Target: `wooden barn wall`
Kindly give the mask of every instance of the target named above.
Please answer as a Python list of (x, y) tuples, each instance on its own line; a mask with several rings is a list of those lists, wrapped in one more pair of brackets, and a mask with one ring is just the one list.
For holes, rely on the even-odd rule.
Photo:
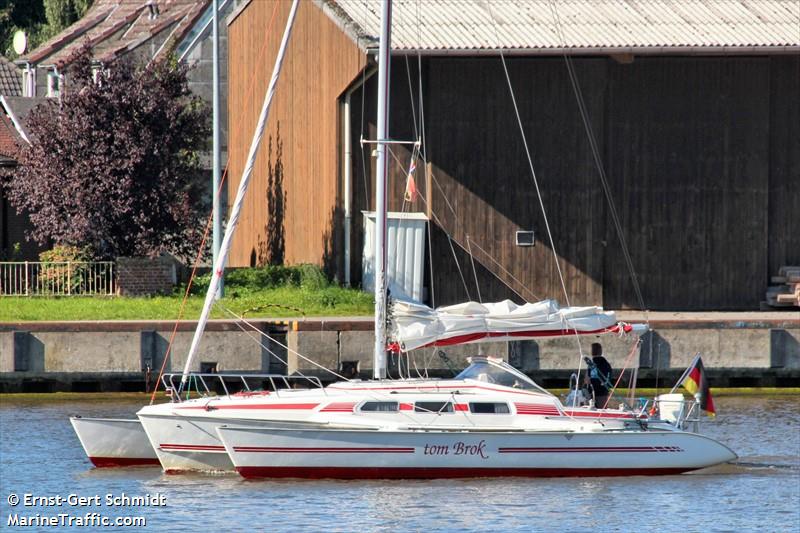
[[(614, 198), (618, 199), (623, 228), (642, 289), (645, 305), (655, 309), (730, 309), (754, 307), (763, 299), (767, 281), (770, 71), (770, 58), (646, 58), (609, 69), (605, 155)], [(637, 306), (618, 242), (609, 231), (605, 260), (604, 301), (615, 308)]]
[(770, 139), (769, 196), (769, 266), (768, 270), (770, 275), (777, 275), (779, 268), (785, 265), (800, 265), (800, 55), (771, 58), (770, 95)]
[[(277, 262), (292, 264), (307, 262), (319, 264), (334, 270), (341, 248), (341, 225), (339, 181), (339, 97), (364, 64), (364, 56), (350, 39), (312, 2), (301, 2), (270, 114), (268, 126), (257, 160), (239, 228), (234, 239), (229, 265), (246, 266)], [(269, 81), (291, 4), (289, 0), (277, 2), (252, 1), (229, 23), (229, 92), (230, 154), (228, 173), (229, 202), (233, 202)]]
[[(800, 141), (798, 57), (637, 57), (632, 64), (620, 64), (608, 58), (578, 58), (574, 61), (613, 198), (647, 309), (757, 309), (770, 278), (780, 265), (800, 262), (798, 239)], [(536, 174), (536, 184), (531, 173), (500, 62), (498, 58), (430, 58), (423, 60), (423, 103), (430, 176), (416, 175), (423, 199), (411, 204), (401, 202), (408, 151), (399, 150), (390, 181), (390, 209), (432, 212), (433, 282), (437, 306), (479, 296), (485, 300), (508, 297), (529, 300), (552, 297), (564, 302), (562, 276), (571, 305), (600, 304), (610, 309), (639, 306), (562, 58), (507, 58), (507, 62)], [(391, 137), (415, 138), (414, 117), (419, 118), (416, 61), (393, 60)], [(355, 210), (371, 205), (374, 163), (369, 150), (353, 154)], [(364, 131), (374, 134), (375, 88), (371, 79), (364, 96)], [(536, 232), (535, 248), (515, 247), (514, 232), (529, 228)], [(353, 272), (357, 283), (362, 242), (360, 232), (355, 230)], [(561, 272), (557, 267), (535, 185), (540, 189)], [(353, 106), (354, 147), (358, 141), (362, 109)], [(477, 259), (473, 267), (466, 250)]]

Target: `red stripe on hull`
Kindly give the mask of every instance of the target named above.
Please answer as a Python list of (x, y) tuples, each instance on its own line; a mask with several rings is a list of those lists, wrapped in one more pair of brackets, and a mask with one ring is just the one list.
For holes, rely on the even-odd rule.
[(647, 452), (679, 452), (684, 450), (678, 447), (667, 447), (653, 446), (651, 447), (574, 447), (570, 448), (552, 447), (521, 447), (517, 448), (507, 447), (498, 448), (498, 453), (602, 453), (606, 452), (610, 453)]
[(157, 466), (160, 464), (158, 458), (134, 458), (112, 457), (89, 457), (90, 460), (95, 467), (100, 468), (122, 467), (141, 466)]
[(613, 413), (591, 412), (575, 412), (567, 410), (565, 412), (566, 416), (578, 417), (597, 418), (609, 418), (630, 419), (634, 418), (634, 415), (621, 413)]
[(555, 468), (424, 468), (380, 467), (376, 468), (332, 467), (236, 467), (237, 472), (245, 478), (295, 478), (318, 479), (328, 478), (339, 479), (426, 479), (459, 478), (512, 477), (593, 477), (616, 476), (658, 475), (672, 475), (694, 470), (693, 468), (616, 468), (612, 469), (594, 468), (563, 469)]
[(238, 452), (281, 453), (415, 453), (415, 448), (370, 448), (366, 447), (340, 448), (321, 447), (313, 448), (265, 447), (234, 446), (234, 451)]
[(177, 407), (177, 409), (188, 410), (233, 410), (237, 409), (244, 410), (312, 410), (318, 406), (318, 403), (307, 403), (303, 404), (237, 404), (233, 405), (217, 404), (213, 404), (206, 406), (191, 406)]
[(225, 450), (224, 446), (220, 445), (211, 445), (167, 444), (162, 444), (158, 447), (165, 451), (223, 451)]

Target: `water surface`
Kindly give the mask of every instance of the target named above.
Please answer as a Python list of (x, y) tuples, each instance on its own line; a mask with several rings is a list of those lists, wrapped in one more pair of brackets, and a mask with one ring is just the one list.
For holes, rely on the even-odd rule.
[[(8, 527), (9, 513), (21, 516), (67, 514), (81, 517), (93, 511), (106, 516), (143, 516), (149, 531), (183, 530), (224, 531), (555, 531), (747, 531), (800, 532), (800, 397), (717, 397), (718, 418), (701, 426), (701, 432), (727, 444), (741, 457), (735, 463), (681, 476), (565, 479), (481, 479), (421, 481), (248, 481), (233, 475), (164, 475), (158, 468), (94, 469), (86, 458), (67, 416), (132, 417), (139, 406), (135, 401), (35, 403), (4, 398), (0, 402), (0, 530), (53, 531), (50, 527)], [(162, 507), (118, 506), (10, 507), (7, 497), (11, 494), (45, 496), (98, 496), (105, 503), (106, 494), (136, 496), (162, 494), (167, 504)], [(143, 529), (113, 527), (109, 530)], [(91, 526), (82, 531), (102, 530)]]

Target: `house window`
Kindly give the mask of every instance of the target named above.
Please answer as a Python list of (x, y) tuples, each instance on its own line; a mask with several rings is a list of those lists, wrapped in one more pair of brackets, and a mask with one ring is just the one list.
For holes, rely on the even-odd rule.
[(454, 412), (453, 404), (450, 402), (415, 402), (414, 408), (415, 412), (430, 413), (450, 413)]
[(364, 403), (361, 407), (361, 412), (396, 412), (399, 410), (399, 406), (398, 402), (389, 402), (373, 401), (369, 401)]
[(47, 86), (47, 97), (57, 97), (60, 95), (61, 83), (60, 77), (58, 73), (54, 72), (48, 73)]
[(23, 92), (23, 96), (28, 97), (36, 97), (36, 83), (35, 70), (29, 67), (22, 71), (23, 85), (22, 83)]
[(470, 402), (469, 405), (470, 412), (474, 414), (509, 414), (510, 410), (508, 404), (496, 402)]

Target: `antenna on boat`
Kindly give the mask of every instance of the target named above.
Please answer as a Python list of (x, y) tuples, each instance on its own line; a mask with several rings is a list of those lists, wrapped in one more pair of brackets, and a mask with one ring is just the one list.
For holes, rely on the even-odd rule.
[(392, 0), (382, 0), (381, 30), (378, 63), (378, 106), (377, 129), (377, 151), (375, 209), (376, 220), (375, 225), (375, 284), (374, 288), (375, 302), (375, 337), (373, 363), (373, 379), (382, 379), (386, 377), (386, 250), (385, 249), (387, 208), (386, 189), (389, 160), (387, 156), (389, 109), (389, 82), (391, 51), (391, 30)]

